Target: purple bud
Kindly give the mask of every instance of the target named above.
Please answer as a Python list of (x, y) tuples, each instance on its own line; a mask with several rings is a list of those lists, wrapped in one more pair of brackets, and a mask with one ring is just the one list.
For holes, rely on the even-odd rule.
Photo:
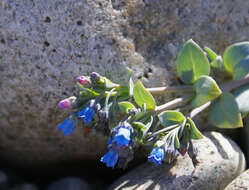
[(80, 76), (78, 77), (77, 78), (77, 82), (82, 85), (90, 85), (91, 81), (90, 81), (89, 77), (85, 76)]
[(70, 97), (66, 99), (60, 101), (59, 103), (59, 107), (62, 109), (68, 109), (72, 108), (72, 103), (77, 99), (75, 98), (77, 97), (73, 96), (71, 97)]
[(100, 75), (98, 73), (94, 72), (93, 71), (90, 75), (91, 80), (94, 81), (99, 81), (100, 79)]
[(132, 115), (136, 115), (137, 111), (137, 109), (133, 108), (131, 109), (130, 110), (130, 114)]

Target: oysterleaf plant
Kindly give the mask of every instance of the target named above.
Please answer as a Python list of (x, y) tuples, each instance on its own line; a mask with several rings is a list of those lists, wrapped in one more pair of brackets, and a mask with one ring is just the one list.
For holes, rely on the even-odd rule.
[[(110, 136), (107, 143), (108, 151), (100, 160), (108, 167), (116, 167), (125, 168), (129, 162), (133, 159), (134, 151), (140, 146), (149, 143), (153, 147), (147, 161), (152, 162), (156, 165), (160, 165), (164, 161), (171, 162), (179, 155), (183, 155), (188, 154), (192, 160), (194, 165), (198, 164), (196, 148), (193, 146), (192, 139), (201, 139), (203, 136), (194, 123), (193, 118), (210, 105), (209, 116), (210, 121), (219, 128), (237, 128), (243, 126), (242, 117), (246, 116), (249, 111), (249, 42), (243, 42), (234, 44), (230, 46), (225, 50), (223, 58), (208, 47), (202, 48), (192, 40), (188, 40), (184, 45), (177, 58), (177, 73), (184, 85), (166, 87), (146, 88), (141, 81), (133, 82), (131, 69), (127, 68), (125, 84), (118, 84), (93, 71), (89, 76), (81, 76), (77, 78), (77, 83), (79, 87), (79, 95), (76, 97), (72, 96), (59, 102), (59, 106), (63, 109), (68, 109), (70, 114), (63, 122), (58, 125), (58, 129), (62, 131), (63, 134), (72, 136), (75, 127), (82, 127), (87, 134), (102, 133)], [(171, 92), (178, 92), (184, 95), (162, 105), (157, 105), (153, 95), (158, 95)], [(210, 74), (211, 69), (215, 70), (219, 69), (227, 71), (232, 77), (231, 81), (226, 81), (222, 84), (218, 84)], [(192, 107), (191, 112), (181, 111), (179, 105), (184, 104)]]

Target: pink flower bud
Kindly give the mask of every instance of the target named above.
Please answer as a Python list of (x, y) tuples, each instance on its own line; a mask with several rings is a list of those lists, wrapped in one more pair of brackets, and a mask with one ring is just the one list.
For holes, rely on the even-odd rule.
[(81, 76), (77, 77), (77, 82), (81, 84), (82, 85), (89, 85), (91, 82), (89, 78), (90, 77), (84, 76)]
[(72, 104), (76, 99), (77, 98), (73, 96), (71, 97), (70, 97), (66, 99), (60, 101), (59, 103), (59, 107), (62, 109), (68, 109), (72, 108)]

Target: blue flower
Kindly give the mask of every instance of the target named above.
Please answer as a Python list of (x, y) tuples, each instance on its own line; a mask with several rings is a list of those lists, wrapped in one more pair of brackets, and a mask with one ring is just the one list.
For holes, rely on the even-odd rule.
[(153, 163), (157, 166), (161, 164), (164, 157), (164, 153), (165, 153), (163, 148), (160, 148), (157, 147), (153, 148), (153, 149), (148, 158), (149, 163), (150, 162), (155, 162)]
[(118, 152), (111, 149), (101, 158), (101, 162), (105, 163), (107, 167), (112, 167), (113, 169), (116, 164), (118, 160)]
[(118, 130), (114, 137), (112, 142), (114, 143), (115, 142), (118, 146), (123, 147), (121, 146), (126, 146), (126, 147), (128, 146), (131, 139), (130, 137), (131, 135), (131, 130), (128, 128), (124, 126), (121, 126)]
[(75, 128), (76, 120), (76, 118), (72, 118), (71, 120), (70, 116), (63, 121), (63, 122), (58, 125), (58, 129), (61, 130), (62, 130), (62, 134), (64, 135), (68, 135), (72, 136), (72, 133)]
[(80, 111), (78, 113), (78, 117), (82, 118), (83, 121), (89, 124), (90, 124), (93, 118), (95, 113), (95, 109), (91, 107), (87, 106), (85, 107)]

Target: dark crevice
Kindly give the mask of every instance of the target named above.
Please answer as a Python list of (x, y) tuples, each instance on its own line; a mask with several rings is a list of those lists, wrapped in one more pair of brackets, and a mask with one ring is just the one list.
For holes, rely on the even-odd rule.
[(48, 16), (46, 16), (44, 20), (44, 22), (49, 23), (51, 22), (51, 18)]

